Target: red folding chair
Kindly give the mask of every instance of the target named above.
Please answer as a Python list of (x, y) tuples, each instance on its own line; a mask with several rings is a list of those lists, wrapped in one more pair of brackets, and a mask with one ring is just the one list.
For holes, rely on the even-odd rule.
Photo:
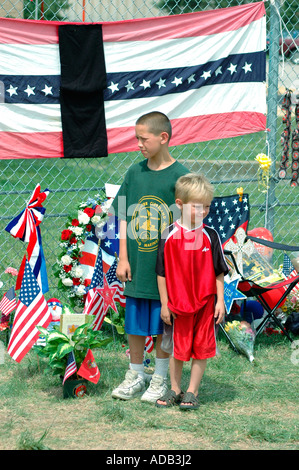
[[(224, 254), (230, 258), (236, 271), (240, 277), (238, 288), (246, 297), (255, 297), (262, 305), (267, 313), (261, 322), (256, 328), (256, 334), (258, 335), (263, 329), (266, 323), (271, 320), (280, 328), (290, 341), (293, 341), (291, 337), (280, 320), (275, 314), (276, 309), (283, 304), (289, 294), (295, 287), (299, 281), (299, 274), (291, 275), (286, 279), (284, 280), (272, 283), (266, 286), (262, 286), (255, 282), (249, 279), (246, 279), (240, 271), (234, 255), (232, 251), (224, 249)], [(245, 242), (249, 239), (253, 242), (269, 247), (269, 248), (292, 252), (299, 252), (299, 247), (286, 245), (254, 237), (247, 235)]]

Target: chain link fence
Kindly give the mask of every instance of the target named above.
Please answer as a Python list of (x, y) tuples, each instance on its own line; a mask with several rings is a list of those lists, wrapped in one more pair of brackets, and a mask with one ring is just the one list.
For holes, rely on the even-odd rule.
[[(170, 148), (171, 154), (193, 171), (202, 171), (215, 184), (215, 196), (236, 194), (237, 187), (243, 187), (245, 193), (249, 193), (251, 210), (249, 228), (266, 227), (271, 231), (276, 241), (297, 245), (299, 228), (298, 216), (299, 200), (297, 186), (291, 186), (291, 176), (296, 168), (295, 150), (292, 146), (292, 135), (299, 124), (295, 118), (296, 101), (296, 90), (299, 95), (299, 25), (299, 13), (297, 1), (272, 0), (265, 3), (267, 14), (267, 102), (268, 106), (267, 131), (239, 137)], [(52, 273), (52, 268), (60, 251), (60, 233), (65, 226), (67, 217), (74, 215), (79, 204), (101, 191), (106, 183), (120, 184), (129, 166), (143, 158), (137, 151), (124, 154), (114, 154), (102, 159), (80, 159), (0, 160), (1, 201), (0, 228), (0, 245), (1, 249), (0, 278), (4, 282), (2, 295), (9, 286), (3, 273), (9, 265), (18, 269), (25, 252), (24, 244), (4, 231), (5, 227), (25, 206), (35, 186), (39, 183), (42, 191), (47, 188), (51, 191), (45, 203), (46, 215), (41, 225), (41, 229), (48, 274), (50, 291), (46, 296), (62, 298), (57, 291), (57, 280)], [(0, 16), (44, 20), (83, 21), (89, 22), (111, 21), (191, 12), (237, 5), (249, 2), (236, 0), (168, 0), (152, 1), (134, 0), (34, 0), (2, 0)], [(258, 163), (254, 160), (258, 153), (268, 154), (272, 160), (271, 174), (268, 192), (258, 190)], [(286, 132), (285, 113), (283, 98), (287, 90), (291, 90), (290, 122), (288, 142), (281, 135)], [(279, 177), (281, 163), (289, 163), (284, 179)], [(288, 160), (283, 157), (288, 143)]]

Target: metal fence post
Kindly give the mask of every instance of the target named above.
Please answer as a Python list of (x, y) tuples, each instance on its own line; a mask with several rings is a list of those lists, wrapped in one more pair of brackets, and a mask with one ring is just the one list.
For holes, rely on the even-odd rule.
[(269, 156), (272, 161), (270, 176), (269, 189), (266, 194), (265, 207), (265, 226), (274, 236), (275, 224), (275, 207), (276, 203), (275, 188), (277, 182), (276, 177), (276, 148), (277, 126), (278, 92), (279, 56), (279, 14), (280, 0), (270, 0), (270, 11), (269, 52), (268, 92), (267, 105), (268, 109), (267, 120), (267, 128), (271, 130), (268, 133), (268, 142)]

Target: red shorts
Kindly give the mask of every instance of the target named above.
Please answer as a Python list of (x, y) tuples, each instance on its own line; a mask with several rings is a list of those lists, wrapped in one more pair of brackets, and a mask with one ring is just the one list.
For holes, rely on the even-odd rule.
[(190, 358), (197, 359), (207, 359), (216, 356), (216, 346), (215, 323), (214, 315), (215, 307), (215, 296), (211, 295), (208, 299), (204, 307), (194, 314), (189, 316), (181, 315), (177, 315), (177, 317), (174, 321), (173, 334), (173, 357), (182, 361), (189, 361)]

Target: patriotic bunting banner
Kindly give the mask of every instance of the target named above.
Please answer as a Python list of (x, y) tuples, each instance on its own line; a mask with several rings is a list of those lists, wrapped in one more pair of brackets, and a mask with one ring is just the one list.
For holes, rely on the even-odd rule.
[[(137, 150), (134, 128), (136, 120), (141, 114), (156, 110), (169, 115), (173, 128), (171, 146), (231, 137), (266, 130), (266, 23), (264, 2), (257, 2), (239, 6), (180, 15), (95, 24), (77, 24), (4, 18), (0, 18), (0, 78), (4, 92), (0, 106), (0, 159), (25, 158), (100, 157), (108, 153), (123, 152)], [(78, 40), (78, 49), (72, 47), (71, 38), (75, 35)], [(81, 120), (77, 130), (72, 124), (78, 116)], [(63, 63), (62, 58), (69, 57), (68, 63)]]
[[(45, 293), (49, 291), (45, 259), (42, 246), (42, 241), (40, 228), (39, 226), (43, 219), (46, 209), (41, 205), (44, 201), (49, 193), (48, 189), (41, 193), (40, 190), (40, 185), (37, 185), (25, 209), (6, 226), (5, 230), (8, 232), (14, 237), (28, 243), (27, 250), (28, 260), (34, 274), (41, 288), (43, 293)], [(26, 259), (24, 256), (19, 272), (16, 285), (16, 290), (20, 289), (24, 271)]]

